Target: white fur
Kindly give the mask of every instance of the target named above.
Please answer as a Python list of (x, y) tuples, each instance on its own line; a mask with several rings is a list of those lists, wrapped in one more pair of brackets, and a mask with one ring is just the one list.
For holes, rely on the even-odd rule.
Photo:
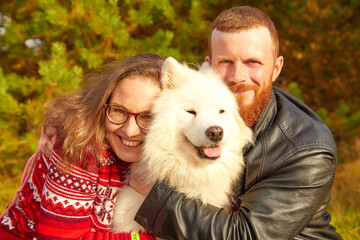
[(116, 232), (136, 232), (140, 230), (143, 230), (141, 226), (137, 223), (134, 220), (135, 215), (145, 198), (145, 197), (140, 194), (133, 189), (129, 186), (124, 186), (119, 188), (117, 194), (117, 200), (114, 209), (114, 213), (112, 218), (111, 227), (112, 231)]
[[(154, 102), (153, 111), (155, 118), (145, 139), (142, 158), (139, 162), (132, 164), (131, 171), (138, 176), (147, 177), (148, 182), (165, 181), (178, 191), (184, 193), (189, 198), (201, 200), (205, 204), (209, 204), (219, 207), (229, 209), (230, 205), (229, 197), (232, 191), (232, 185), (243, 173), (244, 164), (242, 150), (245, 145), (252, 142), (252, 132), (240, 117), (238, 111), (238, 107), (234, 96), (220, 78), (215, 74), (207, 63), (203, 64), (199, 71), (191, 70), (186, 64), (182, 65), (169, 56), (164, 62), (161, 82), (163, 89), (160, 95)], [(134, 232), (142, 228), (131, 219), (133, 219), (144, 198), (140, 197), (136, 202), (140, 204), (134, 208), (124, 196), (132, 188), (120, 188), (118, 194), (112, 226), (112, 232)], [(210, 142), (205, 133), (210, 126), (220, 126), (223, 130), (223, 139), (218, 143), (222, 149), (221, 156), (215, 160), (210, 160), (199, 157), (198, 152), (195, 146), (208, 146)], [(117, 223), (129, 221), (128, 212), (132, 212), (130, 218), (133, 223)], [(197, 115), (189, 114), (189, 110), (195, 111)], [(224, 114), (219, 112), (225, 110)]]

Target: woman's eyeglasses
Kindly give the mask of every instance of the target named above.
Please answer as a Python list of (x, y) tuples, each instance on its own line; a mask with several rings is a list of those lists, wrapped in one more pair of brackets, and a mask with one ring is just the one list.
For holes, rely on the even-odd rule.
[(137, 124), (140, 128), (144, 130), (148, 130), (150, 124), (153, 118), (153, 116), (150, 112), (132, 113), (125, 109), (124, 107), (116, 105), (108, 104), (110, 105), (106, 104), (104, 105), (105, 109), (105, 112), (108, 119), (110, 121), (115, 124), (122, 124), (126, 122), (129, 118), (130, 116), (134, 116)]

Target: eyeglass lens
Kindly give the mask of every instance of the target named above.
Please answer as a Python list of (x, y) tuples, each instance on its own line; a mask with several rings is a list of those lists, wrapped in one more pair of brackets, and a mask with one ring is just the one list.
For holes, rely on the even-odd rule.
[[(113, 106), (109, 106), (106, 113), (109, 120), (115, 123), (120, 124), (125, 123), (129, 117), (129, 113), (124, 109), (120, 107)], [(138, 113), (140, 114), (136, 114), (135, 118), (136, 122), (139, 126), (141, 128), (147, 129), (148, 128), (150, 124), (152, 119), (152, 115), (148, 113)]]

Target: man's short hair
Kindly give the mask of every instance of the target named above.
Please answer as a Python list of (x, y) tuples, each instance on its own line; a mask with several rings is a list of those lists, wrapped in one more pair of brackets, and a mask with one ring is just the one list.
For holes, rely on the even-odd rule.
[(214, 21), (211, 27), (208, 39), (208, 46), (211, 58), (211, 41), (212, 31), (217, 30), (223, 32), (234, 33), (259, 27), (263, 27), (267, 28), (273, 41), (275, 57), (278, 57), (279, 53), (279, 43), (277, 31), (274, 24), (270, 18), (270, 17), (260, 10), (249, 6), (238, 6), (222, 11), (217, 17)]

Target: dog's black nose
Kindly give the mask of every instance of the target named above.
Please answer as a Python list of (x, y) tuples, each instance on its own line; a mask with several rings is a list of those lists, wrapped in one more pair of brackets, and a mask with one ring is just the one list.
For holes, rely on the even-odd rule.
[(223, 129), (219, 126), (211, 126), (213, 127), (209, 127), (206, 131), (206, 134), (209, 139), (213, 141), (220, 141), (223, 137)]

